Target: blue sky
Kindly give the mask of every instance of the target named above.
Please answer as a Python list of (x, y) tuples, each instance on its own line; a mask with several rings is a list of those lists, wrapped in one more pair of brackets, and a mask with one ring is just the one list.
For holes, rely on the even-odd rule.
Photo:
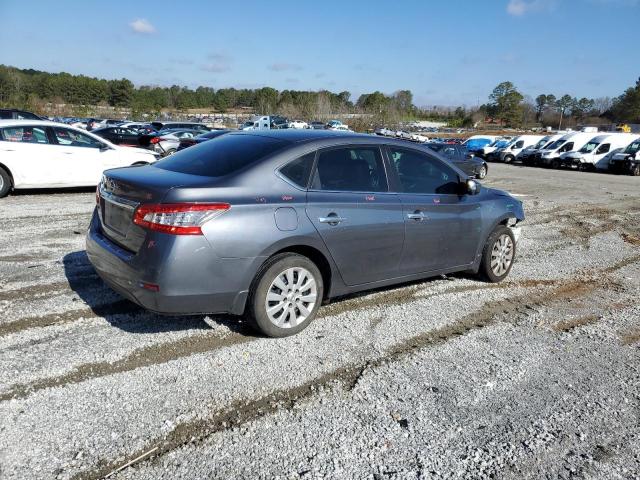
[(496, 83), (510, 79), (524, 94), (555, 93), (583, 97), (618, 96), (640, 76), (639, 48), (640, 0), (586, 0), (350, 1), (285, 1), (244, 0), (237, 2), (191, 1), (48, 1), (0, 0), (0, 63), (55, 72), (64, 71), (106, 78), (128, 78), (138, 85), (143, 84), (252, 88), (268, 85), (280, 89), (350, 91), (353, 95), (378, 90), (388, 93), (401, 89), (411, 89), (417, 105), (451, 105), (484, 103)]

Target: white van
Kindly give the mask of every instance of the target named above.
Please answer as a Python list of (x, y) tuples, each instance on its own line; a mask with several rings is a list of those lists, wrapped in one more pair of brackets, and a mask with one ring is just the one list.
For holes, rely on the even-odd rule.
[(518, 158), (523, 164), (527, 165), (531, 165), (534, 163), (535, 155), (538, 152), (544, 149), (549, 147), (552, 143), (561, 138), (567, 132), (560, 132), (554, 134), (548, 135), (544, 137), (539, 141), (535, 144), (525, 148), (518, 156)]
[(580, 149), (576, 151), (565, 153), (560, 156), (560, 162), (561, 166), (576, 167), (582, 170), (593, 169), (607, 170), (609, 167), (609, 162), (612, 157), (632, 142), (637, 136), (626, 133), (609, 133), (607, 134), (601, 134), (594, 137)]
[(535, 145), (545, 137), (541, 135), (521, 135), (516, 137), (506, 146), (499, 152), (498, 157), (499, 160), (505, 163), (510, 163), (516, 160), (521, 152), (526, 148)]
[(614, 154), (609, 163), (609, 167), (610, 171), (618, 173), (628, 173), (635, 176), (640, 176), (640, 136), (634, 140), (622, 151)]
[(560, 155), (567, 152), (576, 151), (580, 149), (589, 141), (594, 137), (594, 133), (578, 132), (572, 132), (562, 136), (562, 137), (540, 151), (535, 156), (535, 160), (538, 165), (555, 168), (559, 168), (560, 164)]

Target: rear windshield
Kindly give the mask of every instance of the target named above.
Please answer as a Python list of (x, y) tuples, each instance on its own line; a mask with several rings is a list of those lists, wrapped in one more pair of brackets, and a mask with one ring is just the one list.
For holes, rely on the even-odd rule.
[(288, 142), (267, 137), (239, 134), (234, 135), (223, 135), (194, 147), (183, 150), (154, 164), (154, 166), (171, 171), (201, 176), (218, 177), (227, 175), (237, 171), (284, 147)]

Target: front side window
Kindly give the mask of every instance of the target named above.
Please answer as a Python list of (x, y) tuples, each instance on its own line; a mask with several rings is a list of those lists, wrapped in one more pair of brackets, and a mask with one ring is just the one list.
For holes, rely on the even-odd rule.
[(548, 139), (542, 139), (536, 143), (532, 148), (535, 149), (539, 149), (546, 145), (547, 145)]
[(568, 152), (573, 150), (574, 146), (574, 142), (566, 142), (558, 151), (558, 153)]
[(407, 150), (394, 147), (390, 147), (391, 162), (398, 175), (402, 192), (406, 193), (425, 194), (458, 194), (459, 182), (458, 176), (455, 171), (439, 161), (427, 155), (411, 150)]
[(565, 140), (559, 139), (558, 139), (550, 145), (546, 147), (546, 149), (551, 150), (555, 150), (562, 146), (565, 142)]
[(318, 158), (312, 188), (318, 190), (364, 192), (378, 192), (387, 191), (387, 183), (380, 148), (355, 146), (320, 151)]
[(104, 144), (90, 136), (80, 132), (63, 128), (54, 127), (53, 129), (58, 145), (77, 147), (94, 148), (101, 148)]
[(517, 142), (516, 142), (513, 148), (514, 149), (521, 149), (523, 146), (525, 141), (521, 140)]
[(2, 140), (12, 142), (29, 143), (48, 144), (49, 141), (44, 128), (28, 126), (23, 126), (19, 127), (9, 127), (2, 129)]
[(601, 154), (608, 153), (610, 149), (610, 144), (602, 144), (598, 149), (596, 152), (596, 154)]
[(290, 181), (301, 188), (306, 188), (308, 184), (310, 175), (312, 170), (315, 157), (315, 152), (311, 152), (288, 163), (280, 169), (280, 173)]

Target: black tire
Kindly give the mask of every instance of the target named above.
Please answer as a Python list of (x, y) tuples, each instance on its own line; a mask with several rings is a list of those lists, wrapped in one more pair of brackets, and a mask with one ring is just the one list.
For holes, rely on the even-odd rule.
[[(640, 163), (638, 163), (631, 167), (630, 172), (631, 175), (634, 176), (640, 176)], [(0, 195), (1, 197), (1, 193)]]
[(176, 153), (177, 150), (175, 149), (169, 149), (161, 156), (164, 158), (170, 156)]
[(550, 164), (550, 168), (555, 169), (559, 169), (560, 167), (560, 163), (558, 159), (553, 159)]
[(2, 168), (0, 168), (0, 198), (6, 197), (10, 192), (12, 188), (12, 183), (10, 175)]
[[(315, 317), (323, 299), (324, 289), (322, 274), (316, 265), (307, 257), (293, 253), (282, 253), (268, 259), (257, 274), (250, 291), (245, 317), (255, 329), (267, 336), (279, 338), (296, 334), (308, 326)], [(267, 295), (273, 287), (273, 283), (278, 277), (291, 268), (302, 268), (310, 274), (315, 282), (316, 294), (315, 302), (308, 315), (298, 325), (281, 327), (272, 322), (267, 312)], [(291, 306), (293, 312), (301, 313), (296, 306)], [(286, 316), (286, 308), (281, 315)]]
[[(509, 273), (512, 267), (516, 257), (516, 243), (511, 229), (503, 225), (499, 225), (488, 238), (483, 250), (481, 263), (479, 273), (485, 280), (494, 283), (502, 281)], [(512, 253), (510, 263), (504, 272), (496, 273), (491, 266), (492, 254), (496, 244), (505, 234), (511, 239)]]
[(485, 164), (482, 165), (478, 172), (477, 177), (479, 179), (484, 179), (486, 176), (488, 172), (488, 167), (485, 162)]
[(516, 158), (512, 155), (506, 155), (504, 158), (504, 163), (512, 163), (515, 159)]

